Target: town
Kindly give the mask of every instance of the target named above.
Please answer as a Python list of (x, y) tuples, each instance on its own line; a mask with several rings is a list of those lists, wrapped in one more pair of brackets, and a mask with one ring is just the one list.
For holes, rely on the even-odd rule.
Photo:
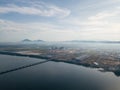
[(32, 45), (32, 48), (31, 45), (20, 45), (16, 46), (18, 45), (13, 45), (11, 46), (1, 46), (0, 49), (0, 54), (4, 54), (15, 55), (25, 56), (37, 58), (41, 58), (58, 62), (65, 62), (80, 65), (93, 68), (98, 68), (102, 71), (110, 71), (116, 73), (114, 74), (119, 74), (120, 68), (120, 51), (114, 51), (111, 49), (112, 50), (90, 48), (81, 48), (83, 47), (76, 48), (64, 46), (48, 45), (42, 45), (40, 46)]

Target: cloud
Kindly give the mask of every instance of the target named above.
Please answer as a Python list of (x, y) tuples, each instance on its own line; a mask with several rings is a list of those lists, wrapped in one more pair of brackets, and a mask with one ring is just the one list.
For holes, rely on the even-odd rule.
[(33, 23), (32, 22), (28, 23), (19, 23), (7, 20), (0, 19), (0, 27), (1, 29), (0, 30), (5, 31), (19, 31), (17, 32), (23, 31), (21, 32), (25, 31), (29, 32), (30, 31), (35, 31), (33, 32), (38, 31), (43, 31), (51, 29), (56, 29), (57, 27), (57, 25), (55, 25), (47, 23), (43, 23), (39, 22)]
[[(17, 41), (25, 38), (36, 39), (41, 39), (51, 41), (55, 41), (59, 40), (57, 41), (64, 40), (69, 40), (76, 37), (77, 36), (75, 31), (70, 28), (63, 28), (60, 26), (56, 24), (48, 23), (34, 22), (33, 24), (32, 22), (28, 23), (20, 23), (6, 20), (0, 19), (0, 38), (2, 38), (6, 37), (6, 39), (7, 41), (12, 40), (16, 40), (14, 41), (18, 40)], [(3, 41), (5, 40), (4, 38)]]
[(66, 32), (70, 32), (74, 30), (71, 29), (71, 26), (70, 28), (66, 27), (61, 27), (61, 25), (52, 23), (53, 22), (48, 23), (50, 22), (46, 23), (48, 22), (30, 22), (22, 23), (6, 20), (0, 19), (0, 31), (9, 32), (15, 31), (18, 32), (34, 32), (32, 33), (36, 32), (34, 33), (39, 32), (44, 32), (49, 31), (49, 32), (53, 31), (58, 32), (64, 32), (62, 33)]
[(79, 39), (88, 40), (120, 40), (119, 37), (120, 39), (120, 20), (119, 22), (120, 16), (119, 18), (120, 12), (119, 13), (120, 9), (119, 7), (117, 7), (107, 10), (103, 10), (100, 12), (98, 12), (90, 16), (90, 15), (85, 18), (78, 17), (74, 17), (67, 19), (61, 20), (61, 22), (69, 25), (70, 26), (77, 27), (77, 30), (73, 29), (76, 31), (76, 35), (77, 35)]
[[(27, 15), (34, 15), (48, 17), (58, 17), (61, 19), (55, 19), (51, 21), (48, 20), (45, 24), (45, 22), (22, 22), (22, 23), (18, 21), (17, 22), (6, 20), (0, 20), (0, 37), (1, 39), (1, 34), (4, 38), (6, 32), (8, 36), (9, 32), (16, 40), (17, 36), (23, 38), (23, 33), (25, 37), (26, 33), (28, 36), (28, 38), (35, 39), (54, 40), (68, 40), (72, 39), (91, 40), (119, 40), (120, 36), (120, 23), (119, 19), (120, 12), (120, 8), (113, 5), (114, 6), (111, 6), (112, 2), (109, 3), (110, 7), (103, 9), (108, 3), (106, 3), (110, 0), (107, 0), (105, 4), (104, 3), (100, 1), (102, 3), (95, 3), (92, 6), (90, 3), (91, 9), (88, 8), (90, 7), (82, 8), (80, 13), (80, 11), (76, 10), (76, 13), (79, 15), (75, 15), (73, 12), (72, 15), (70, 10), (66, 8), (60, 7), (46, 3), (40, 2), (28, 2), (27, 4), (26, 0), (23, 1), (25, 1), (24, 4), (20, 5), (13, 3), (8, 5), (0, 6), (0, 14), (4, 14), (13, 12), (16, 13)], [(82, 6), (86, 6), (88, 5), (84, 5)], [(94, 5), (97, 6), (95, 8)], [(97, 7), (99, 4), (99, 8)], [(101, 6), (103, 7), (101, 10)], [(8, 39), (11, 37), (7, 37)], [(74, 10), (76, 8), (75, 6)], [(72, 9), (71, 9), (71, 10), (75, 11)], [(62, 17), (63, 19), (60, 18)], [(63, 18), (66, 17), (68, 18)], [(100, 11), (99, 9), (100, 7)], [(87, 16), (86, 14), (87, 12)]]
[(36, 15), (40, 16), (53, 17), (53, 16), (60, 17), (65, 17), (69, 15), (70, 15), (71, 11), (65, 8), (58, 7), (54, 5), (42, 4), (43, 3), (39, 4), (33, 4), (26, 6), (20, 6), (13, 4), (9, 4), (5, 6), (0, 6), (0, 14), (4, 14), (12, 12), (21, 14), (30, 15)]
[[(95, 25), (93, 22), (93, 25), (87, 24), (85, 23), (80, 26), (81, 25), (76, 25), (76, 27), (68, 26), (69, 27), (60, 28), (62, 27), (57, 24), (47, 23), (36, 22), (32, 23), (33, 22), (27, 23), (19, 23), (11, 21), (5, 20), (0, 19), (0, 38), (6, 37), (9, 40), (7, 41), (12, 40), (16, 39), (20, 40), (25, 38), (36, 39), (41, 39), (50, 41), (55, 40), (55, 41), (66, 40), (72, 40), (76, 39), (85, 40), (119, 40), (120, 36), (120, 24), (118, 23), (109, 23), (105, 25), (102, 26), (102, 28), (99, 24)], [(12, 39), (11, 39), (11, 35), (12, 36)], [(84, 27), (81, 27), (82, 26)]]
[(102, 12), (98, 13), (94, 16), (89, 17), (88, 19), (91, 20), (100, 20), (108, 18), (114, 16), (118, 15), (120, 13), (117, 11), (112, 11), (110, 12)]
[(78, 17), (74, 17), (67, 19), (62, 20), (62, 22), (64, 22), (72, 25), (81, 26), (102, 26), (109, 25), (111, 23), (115, 23), (113, 22), (118, 21), (114, 18), (119, 18), (120, 12), (120, 7), (116, 7), (110, 10), (108, 10), (104, 11), (106, 10), (99, 12), (95, 13), (94, 15), (88, 16), (87, 17), (83, 19)]

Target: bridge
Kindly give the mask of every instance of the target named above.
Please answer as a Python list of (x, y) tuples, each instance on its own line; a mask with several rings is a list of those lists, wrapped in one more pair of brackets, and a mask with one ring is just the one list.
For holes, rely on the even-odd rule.
[(50, 61), (48, 60), (44, 61), (43, 61), (30, 64), (18, 67), (8, 70), (2, 71), (1, 70), (0, 75), (1, 75), (15, 71), (23, 69), (37, 65), (42, 64)]

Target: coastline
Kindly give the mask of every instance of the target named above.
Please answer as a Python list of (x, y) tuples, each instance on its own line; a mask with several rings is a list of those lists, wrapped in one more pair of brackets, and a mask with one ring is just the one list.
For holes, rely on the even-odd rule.
[[(84, 63), (79, 62), (76, 60), (59, 60), (53, 59), (49, 57), (42, 56), (38, 55), (31, 55), (18, 53), (5, 51), (0, 51), (0, 54), (5, 55), (17, 56), (26, 57), (34, 58), (41, 59), (46, 59), (46, 61), (51, 61), (58, 62), (62, 62), (76, 65), (80, 65), (86, 67), (93, 68), (97, 68), (99, 71), (104, 72), (113, 72), (115, 75), (120, 76), (120, 70), (119, 66), (111, 68), (108, 68), (111, 66), (108, 67), (101, 67), (97, 65), (86, 63), (88, 62)], [(102, 70), (99, 70), (99, 67), (101, 69), (102, 68)]]
[[(45, 56), (40, 56), (40, 55), (28, 55), (28, 54), (21, 54), (22, 53), (8, 52), (8, 51), (0, 51), (0, 54), (2, 54), (2, 55), (21, 56), (21, 57), (30, 57), (30, 58), (45, 59), (49, 61), (55, 61), (55, 62), (65, 62), (65, 63), (69, 63), (69, 64), (81, 65), (86, 67), (90, 67), (90, 65), (89, 64), (81, 64), (80, 62), (78, 63), (78, 62), (76, 62), (75, 60), (56, 60), (56, 59), (52, 59), (48, 57), (45, 57)], [(100, 68), (96, 66), (96, 67), (94, 67), (94, 68)], [(92, 68), (93, 68), (93, 67)]]

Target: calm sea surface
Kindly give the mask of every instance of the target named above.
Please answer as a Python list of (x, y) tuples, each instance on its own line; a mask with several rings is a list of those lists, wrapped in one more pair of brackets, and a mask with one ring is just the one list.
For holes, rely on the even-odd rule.
[[(101, 72), (96, 69), (89, 68), (77, 65), (59, 62), (48, 61), (48, 62), (41, 63), (41, 64), (26, 68), (3, 74), (0, 74), (0, 90), (120, 90), (120, 77), (115, 76), (112, 72)], [(42, 62), (46, 60), (26, 57), (22, 57), (5, 55), (0, 55), (0, 72), (12, 69), (19, 67), (24, 66), (38, 62)]]

